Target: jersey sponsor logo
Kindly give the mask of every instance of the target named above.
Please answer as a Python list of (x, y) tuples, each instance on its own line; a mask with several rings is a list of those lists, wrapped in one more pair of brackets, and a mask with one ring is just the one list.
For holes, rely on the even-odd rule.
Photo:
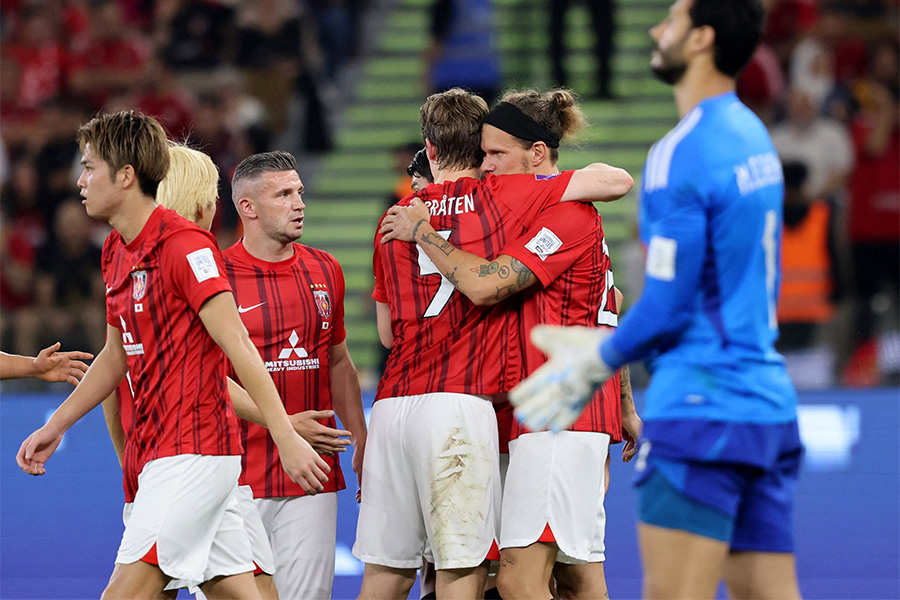
[(674, 281), (676, 272), (676, 264), (677, 240), (655, 235), (650, 240), (647, 255), (646, 270), (646, 274), (651, 277), (664, 281)]
[[(294, 329), (288, 339), (290, 345), (281, 349), (277, 360), (264, 362), (268, 372), (295, 371), (317, 369), (319, 368), (319, 358), (309, 358), (308, 352), (302, 347), (296, 347), (300, 339), (295, 330)], [(292, 355), (296, 355), (297, 359), (291, 359)]]
[(449, 197), (445, 195), (442, 199), (428, 200), (424, 203), (428, 206), (431, 216), (457, 215), (476, 211), (474, 199), (469, 193), (464, 195), (456, 197)]
[(783, 181), (783, 174), (781, 162), (774, 153), (764, 153), (749, 157), (746, 162), (734, 167), (737, 184), (741, 195), (746, 195), (767, 186), (779, 184)]
[(127, 331), (127, 326), (122, 316), (120, 315), (121, 332), (123, 347), (127, 355), (131, 356), (136, 355), (143, 355), (144, 351), (143, 344), (135, 342), (133, 334)]
[(133, 288), (132, 295), (135, 301), (139, 301), (143, 299), (146, 293), (147, 285), (147, 273), (145, 270), (142, 270), (131, 273), (133, 281)]
[(545, 227), (531, 240), (524, 247), (538, 256), (543, 262), (549, 256), (559, 250), (563, 244), (561, 240), (552, 231)]
[(298, 348), (296, 347), (299, 340), (299, 337), (294, 329), (288, 339), (290, 346), (282, 349), (279, 354), (279, 360), (290, 358), (291, 354), (296, 354), (298, 358), (306, 358), (308, 355), (307, 351), (302, 347)]
[(329, 319), (332, 312), (332, 306), (328, 292), (323, 290), (315, 290), (313, 293), (316, 306), (320, 316), (324, 319)]
[(241, 305), (238, 306), (238, 312), (241, 314), (245, 313), (266, 304), (266, 302), (265, 301), (258, 304), (252, 305), (253, 306), (244, 307)]
[(214, 259), (211, 248), (202, 248), (202, 249), (189, 253), (186, 257), (196, 278), (199, 283), (219, 276), (218, 268)]

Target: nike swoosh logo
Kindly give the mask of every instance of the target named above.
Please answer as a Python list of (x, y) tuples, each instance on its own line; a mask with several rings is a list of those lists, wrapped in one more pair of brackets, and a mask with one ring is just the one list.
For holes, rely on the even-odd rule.
[(266, 303), (267, 302), (262, 302), (260, 303), (252, 306), (246, 307), (238, 306), (238, 312), (242, 314), (259, 307)]

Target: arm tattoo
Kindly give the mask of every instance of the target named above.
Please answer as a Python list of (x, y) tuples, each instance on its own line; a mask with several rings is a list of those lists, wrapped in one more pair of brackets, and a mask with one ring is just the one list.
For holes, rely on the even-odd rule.
[(437, 247), (443, 253), (448, 256), (456, 250), (454, 246), (448, 242), (442, 237), (435, 233), (424, 234), (420, 242), (422, 244), (429, 244)]
[(508, 285), (501, 288), (501, 287), (496, 288), (497, 292), (494, 298), (499, 301), (514, 295), (518, 292), (518, 288), (513, 285)]
[(459, 281), (455, 275), (456, 269), (458, 268), (454, 267), (453, 271), (451, 271), (444, 273), (444, 277), (456, 288), (459, 289)]
[(420, 219), (416, 224), (414, 227), (413, 232), (413, 240), (415, 241), (417, 237), (417, 233), (419, 228), (421, 224), (422, 224), (428, 221), (425, 219)]
[(492, 274), (499, 272), (499, 264), (495, 261), (487, 265), (480, 265), (478, 277), (485, 277)]
[(516, 280), (517, 289), (522, 289), (531, 283), (532, 279), (534, 276), (533, 272), (522, 262), (512, 257), (510, 266), (514, 272), (518, 273)]

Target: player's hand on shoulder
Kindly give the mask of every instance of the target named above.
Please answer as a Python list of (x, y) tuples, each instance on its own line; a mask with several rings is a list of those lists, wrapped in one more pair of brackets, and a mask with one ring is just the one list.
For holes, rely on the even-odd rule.
[(600, 343), (612, 333), (609, 329), (574, 326), (566, 327), (539, 325), (532, 329), (531, 341), (548, 356), (548, 361), (517, 386), (510, 394), (510, 401), (516, 409), (516, 417), (531, 430), (543, 430), (560, 431), (571, 425), (580, 415), (596, 388), (612, 375), (612, 370), (600, 359), (599, 350)]
[(311, 445), (298, 435), (293, 435), (278, 445), (280, 459), (283, 467), (291, 480), (301, 486), (307, 494), (313, 495), (324, 490), (324, 483), (328, 481), (329, 466), (312, 447)]
[(413, 198), (408, 206), (394, 206), (390, 208), (382, 221), (379, 233), (383, 236), (380, 243), (386, 243), (393, 240), (415, 242), (416, 227), (421, 223), (430, 221), (430, 215), (429, 210), (425, 203), (419, 198)]
[(312, 446), (315, 451), (322, 455), (332, 456), (336, 453), (344, 452), (350, 444), (349, 436), (351, 432), (328, 427), (320, 423), (319, 419), (330, 419), (334, 414), (333, 410), (317, 411), (310, 410), (290, 415), (289, 418), (296, 432)]

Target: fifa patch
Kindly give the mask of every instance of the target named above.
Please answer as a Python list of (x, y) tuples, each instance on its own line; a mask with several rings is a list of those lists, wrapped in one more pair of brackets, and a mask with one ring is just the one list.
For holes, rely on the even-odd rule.
[(543, 262), (550, 255), (559, 250), (563, 244), (561, 240), (550, 230), (546, 228), (542, 228), (542, 230), (531, 240), (524, 247), (538, 256)]
[(332, 306), (328, 292), (323, 290), (315, 290), (313, 293), (316, 306), (320, 316), (324, 319), (330, 318), (332, 311)]
[(674, 281), (676, 273), (676, 264), (677, 240), (654, 235), (650, 241), (647, 253), (646, 268), (646, 275), (662, 281)]
[(143, 299), (146, 293), (147, 287), (147, 273), (145, 270), (142, 270), (131, 273), (133, 284), (132, 296), (135, 301), (139, 301)]
[(202, 249), (189, 253), (186, 257), (196, 278), (199, 283), (219, 276), (218, 269), (210, 248), (202, 248)]

